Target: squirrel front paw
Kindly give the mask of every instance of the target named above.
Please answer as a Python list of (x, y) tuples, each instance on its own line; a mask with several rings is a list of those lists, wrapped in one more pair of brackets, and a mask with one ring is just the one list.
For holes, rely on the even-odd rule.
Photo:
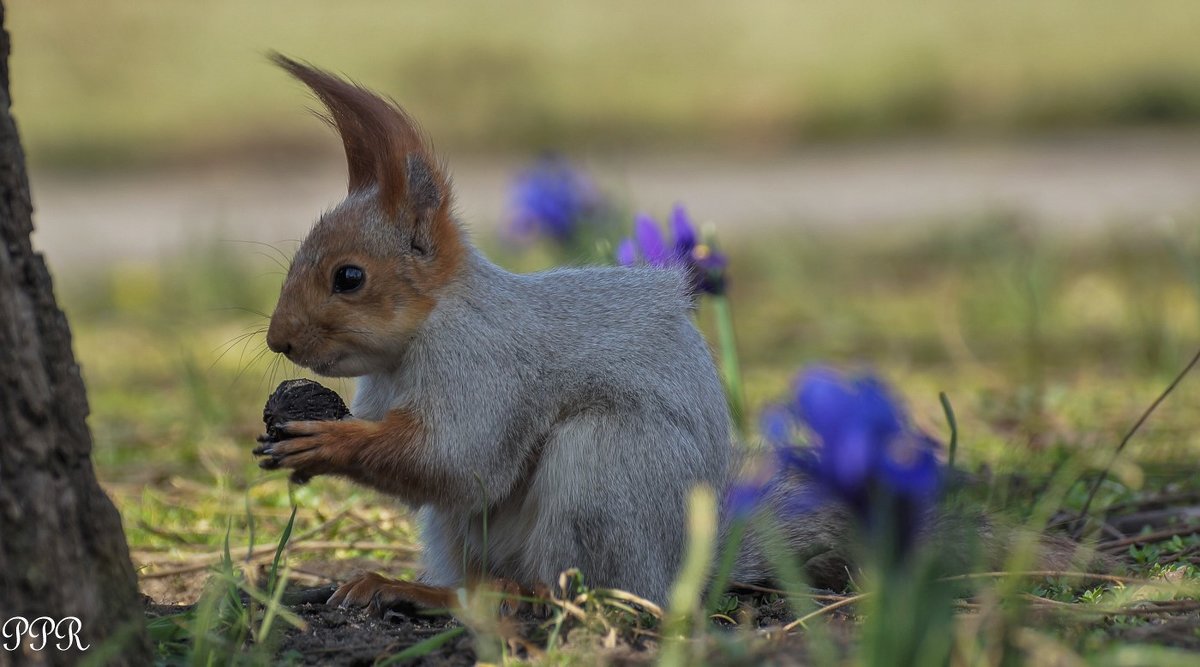
[(318, 475), (344, 472), (346, 465), (346, 441), (339, 434), (339, 422), (321, 421), (294, 421), (280, 425), (276, 430), (277, 440), (262, 435), (258, 439), (260, 443), (252, 452), (260, 458), (258, 463), (261, 469), (270, 470), (283, 468), (292, 470), (291, 481), (301, 484)]

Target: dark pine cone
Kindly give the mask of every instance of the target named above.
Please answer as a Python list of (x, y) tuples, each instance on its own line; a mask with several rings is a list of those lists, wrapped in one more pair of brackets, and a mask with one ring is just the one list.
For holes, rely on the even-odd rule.
[(283, 439), (278, 428), (289, 421), (316, 421), (339, 420), (349, 415), (350, 411), (337, 393), (312, 380), (301, 379), (283, 381), (268, 399), (263, 412), (263, 420), (266, 427), (266, 435), (269, 440), (276, 441)]

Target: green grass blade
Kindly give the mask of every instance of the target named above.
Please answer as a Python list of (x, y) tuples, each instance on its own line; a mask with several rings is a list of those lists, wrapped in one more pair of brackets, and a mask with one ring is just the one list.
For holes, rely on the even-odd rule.
[(673, 667), (691, 664), (689, 645), (691, 633), (697, 630), (698, 605), (710, 572), (713, 550), (716, 540), (716, 502), (714, 493), (710, 488), (701, 485), (693, 488), (689, 498), (688, 527), (688, 545), (683, 562), (669, 596), (669, 606), (663, 622), (663, 646), (659, 658), (659, 665)]
[(710, 584), (706, 609), (709, 615), (713, 614), (722, 599), (746, 530), (747, 524), (745, 520), (735, 519), (730, 527), (730, 531), (723, 549), (717, 572)]
[(250, 490), (248, 488), (244, 496), (245, 511), (247, 519), (248, 535), (249, 542), (248, 542), (246, 559), (248, 563), (252, 558), (254, 548), (256, 544), (256, 526), (253, 512), (251, 502)]
[(268, 594), (274, 594), (279, 568), (283, 552), (291, 536), (293, 529), (298, 507), (297, 505), (293, 504), (291, 513), (288, 521), (282, 533), (275, 552), (269, 573), (267, 589)]
[(744, 404), (744, 391), (731, 308), (728, 298), (724, 295), (717, 295), (711, 298), (716, 328), (723, 376), (731, 417), (739, 435), (745, 440), (747, 433), (747, 423)]

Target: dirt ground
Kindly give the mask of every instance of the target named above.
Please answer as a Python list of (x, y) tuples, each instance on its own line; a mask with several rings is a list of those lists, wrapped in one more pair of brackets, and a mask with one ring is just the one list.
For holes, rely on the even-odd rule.
[[(298, 664), (321, 665), (370, 666), (382, 658), (462, 624), (450, 616), (389, 611), (381, 618), (362, 610), (344, 610), (316, 602), (299, 605), (293, 608), (307, 624), (307, 631), (289, 630), (280, 647), (280, 657), (295, 655)], [(462, 633), (412, 664), (435, 665), (475, 665), (476, 656), (472, 640), (468, 633)]]
[[(312, 588), (292, 587), (284, 597), (289, 608), (307, 624), (304, 631), (288, 627), (274, 655), (289, 664), (365, 667), (454, 628), (464, 627), (460, 621), (448, 614), (414, 608), (388, 610), (381, 616), (369, 610), (332, 607), (324, 603), (335, 587), (331, 585)], [(563, 628), (559, 645), (606, 664), (637, 665), (652, 663), (656, 655), (657, 642), (621, 632), (612, 643), (576, 624), (568, 622)], [(526, 609), (504, 623), (506, 637), (492, 639), (505, 642), (510, 655), (523, 659), (534, 657), (544, 643), (550, 620), (534, 616)], [(775, 664), (790, 664), (804, 654), (802, 637), (780, 633), (775, 637), (757, 637), (751, 646), (738, 646), (737, 655), (727, 655), (729, 664), (752, 664), (769, 656)], [(794, 619), (782, 598), (743, 589), (738, 595), (740, 603), (739, 617), (749, 615), (758, 629), (777, 628)], [(450, 666), (477, 664), (477, 638), (466, 630), (422, 656), (404, 664)], [(189, 605), (163, 605), (147, 600), (147, 613), (150, 618), (185, 612)], [(834, 613), (835, 627), (845, 625), (847, 642), (853, 621), (852, 608)], [(713, 657), (721, 657), (721, 647), (710, 647)], [(716, 620), (716, 625), (729, 625)]]
[[(450, 614), (411, 607), (388, 610), (381, 615), (370, 610), (337, 608), (324, 604), (337, 586), (332, 583), (318, 586), (290, 585), (283, 602), (307, 624), (305, 630), (287, 628), (275, 654), (280, 659), (303, 665), (368, 666), (448, 630), (464, 625)], [(656, 653), (654, 640), (621, 633), (612, 645), (604, 645), (601, 638), (572, 623), (565, 624), (560, 642), (569, 647), (573, 641), (589, 656), (601, 656), (609, 664), (650, 664)], [(141, 586), (149, 618), (177, 614), (192, 608), (190, 603), (164, 603), (168, 600), (195, 600), (210, 573), (203, 571), (174, 577), (170, 581), (144, 580)], [(751, 590), (740, 590), (738, 616), (760, 628), (778, 627), (794, 619), (784, 600), (777, 595)], [(503, 622), (509, 652), (526, 659), (544, 643), (549, 621), (523, 609), (516, 616)], [(477, 663), (476, 637), (465, 631), (408, 665), (471, 665)], [(307, 561), (301, 569), (311, 573), (329, 573), (331, 578), (343, 579), (358, 571), (387, 569), (385, 564), (358, 559), (330, 561)], [(804, 650), (797, 637), (784, 637), (747, 648), (753, 654), (769, 653), (773, 655)], [(837, 615), (840, 620), (851, 622), (850, 609)], [(717, 620), (716, 625), (731, 625)]]

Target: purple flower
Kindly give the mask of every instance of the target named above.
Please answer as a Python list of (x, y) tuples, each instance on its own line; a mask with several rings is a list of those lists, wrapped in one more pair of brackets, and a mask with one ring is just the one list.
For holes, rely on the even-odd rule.
[[(868, 531), (885, 530), (889, 523), (901, 552), (914, 540), (937, 498), (941, 484), (941, 470), (936, 456), (937, 442), (909, 426), (907, 414), (880, 380), (870, 375), (849, 379), (828, 368), (814, 368), (799, 375), (792, 401), (767, 413), (764, 430), (782, 468), (802, 474), (810, 481), (808, 497), (794, 499), (801, 509), (821, 503), (838, 502), (850, 509)], [(799, 448), (791, 434), (803, 427), (813, 435), (810, 448)]]
[(771, 490), (771, 479), (764, 479), (748, 478), (730, 485), (724, 500), (723, 515), (736, 520), (748, 519), (761, 508), (766, 497)]
[(643, 262), (656, 267), (683, 267), (691, 279), (693, 293), (724, 294), (726, 258), (709, 245), (699, 242), (694, 224), (682, 204), (677, 204), (673, 209), (669, 222), (672, 239), (665, 238), (656, 221), (645, 213), (635, 216), (633, 237), (625, 239), (616, 247), (616, 258), (619, 263), (626, 266), (632, 266)]
[(550, 155), (541, 158), (529, 168), (518, 175), (510, 191), (513, 230), (520, 236), (543, 235), (561, 244), (568, 244), (578, 237), (583, 226), (597, 218), (603, 207), (603, 199), (593, 181), (585, 174), (573, 168), (564, 158)]

